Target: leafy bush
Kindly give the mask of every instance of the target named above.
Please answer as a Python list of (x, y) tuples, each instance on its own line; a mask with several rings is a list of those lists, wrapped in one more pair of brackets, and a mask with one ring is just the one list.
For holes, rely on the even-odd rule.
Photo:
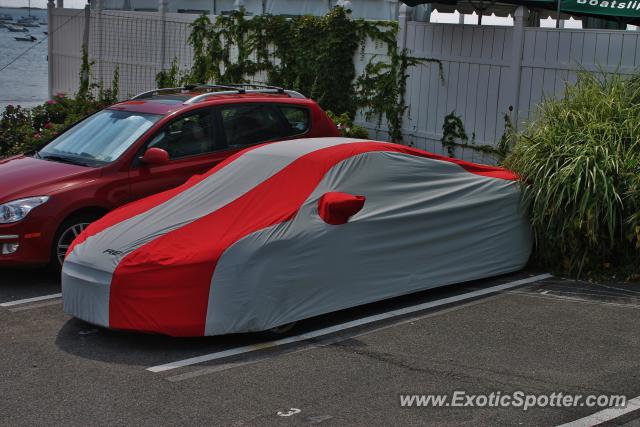
[(640, 270), (640, 102), (640, 80), (625, 78), (619, 75), (597, 75), (581, 73), (575, 84), (567, 86), (563, 98), (559, 100), (545, 100), (539, 107), (537, 117), (516, 139), (517, 143), (512, 153), (506, 160), (505, 165), (520, 175), (525, 183), (525, 195), (530, 204), (532, 226), (536, 240), (536, 259), (543, 265), (575, 276), (599, 274), (602, 270), (616, 268), (630, 275)]
[(344, 113), (339, 116), (330, 111), (326, 111), (331, 120), (337, 125), (338, 129), (343, 137), (348, 137), (362, 139), (368, 139), (369, 137), (368, 131), (364, 127), (353, 124), (353, 120), (348, 113)]
[(116, 99), (106, 96), (102, 90), (98, 100), (91, 96), (71, 98), (62, 93), (56, 94), (54, 98), (41, 105), (29, 109), (18, 106), (9, 105), (0, 116), (0, 158), (23, 153), (39, 149), (65, 129), (85, 117), (113, 103)]

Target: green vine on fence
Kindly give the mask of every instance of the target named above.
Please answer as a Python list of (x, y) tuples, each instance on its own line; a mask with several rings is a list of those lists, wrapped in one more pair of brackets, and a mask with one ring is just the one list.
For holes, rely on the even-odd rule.
[(470, 140), (467, 134), (461, 116), (457, 115), (454, 111), (445, 116), (442, 128), (443, 132), (441, 142), (450, 157), (455, 157), (455, 151), (456, 147), (465, 148), (492, 155), (498, 162), (502, 162), (511, 151), (515, 142), (515, 129), (511, 120), (511, 114), (513, 107), (509, 106), (509, 112), (504, 114), (505, 129), (500, 141), (496, 147), (486, 144), (476, 144), (476, 140), (475, 131)]
[[(342, 7), (337, 7), (324, 16), (309, 16), (289, 17), (266, 15), (246, 18), (244, 9), (218, 17), (212, 23), (207, 15), (202, 15), (192, 23), (189, 41), (194, 53), (193, 66), (188, 70), (180, 70), (175, 59), (169, 70), (159, 72), (155, 80), (160, 88), (190, 83), (213, 83), (222, 84), (265, 81), (270, 84), (294, 89), (314, 99), (325, 109), (339, 116), (346, 113), (353, 119), (358, 109), (363, 108), (367, 119), (378, 117), (378, 127), (386, 117), (391, 140), (398, 142), (402, 139), (401, 128), (402, 118), (407, 108), (404, 99), (409, 67), (423, 61), (440, 62), (434, 59), (410, 57), (407, 52), (398, 50), (396, 41), (398, 29), (397, 22), (351, 19)], [(375, 56), (368, 62), (362, 75), (357, 77), (354, 60), (359, 48), (363, 57), (367, 39), (386, 47), (387, 56)]]
[(390, 48), (387, 53), (389, 61), (380, 60), (377, 56), (373, 57), (365, 67), (363, 74), (356, 79), (355, 90), (357, 97), (356, 101), (359, 107), (363, 107), (365, 111), (364, 115), (367, 121), (377, 117), (377, 125), (379, 128), (384, 117), (387, 120), (390, 140), (396, 142), (402, 142), (402, 123), (404, 114), (408, 107), (405, 100), (407, 81), (409, 76), (407, 72), (408, 68), (423, 62), (436, 62), (439, 67), (440, 79), (444, 81), (441, 61), (433, 58), (420, 58), (409, 56), (407, 50), (398, 51), (394, 48)]

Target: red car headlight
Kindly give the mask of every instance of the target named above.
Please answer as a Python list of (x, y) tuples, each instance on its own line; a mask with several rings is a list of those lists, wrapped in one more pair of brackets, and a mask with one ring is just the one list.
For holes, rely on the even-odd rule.
[(0, 205), (0, 224), (5, 224), (17, 222), (25, 218), (34, 208), (43, 204), (49, 200), (49, 196), (39, 196), (35, 197), (26, 198), (13, 201)]

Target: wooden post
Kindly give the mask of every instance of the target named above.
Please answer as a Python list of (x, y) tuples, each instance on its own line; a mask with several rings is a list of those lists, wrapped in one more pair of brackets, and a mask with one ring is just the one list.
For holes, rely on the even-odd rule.
[[(407, 4), (402, 4), (399, 9), (398, 18), (399, 24), (398, 39), (397, 43), (398, 45), (398, 49), (402, 54), (407, 48), (408, 26), (408, 22), (412, 20), (413, 12), (413, 8), (406, 5)], [(400, 123), (401, 132), (405, 122), (409, 110), (407, 109), (403, 115), (401, 125)], [(406, 87), (405, 92), (402, 96), (406, 98)]]
[(403, 51), (406, 47), (407, 39), (407, 24), (412, 13), (413, 8), (406, 5), (407, 4), (402, 4), (399, 9), (398, 24), (398, 35), (397, 42), (399, 51)]

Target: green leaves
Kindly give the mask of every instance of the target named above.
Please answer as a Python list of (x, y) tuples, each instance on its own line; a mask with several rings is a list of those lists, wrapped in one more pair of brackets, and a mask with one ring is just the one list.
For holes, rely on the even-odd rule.
[(327, 114), (331, 120), (335, 123), (338, 129), (343, 137), (347, 137), (364, 139), (368, 139), (368, 131), (364, 128), (360, 126), (354, 124), (352, 117), (348, 113), (344, 113), (338, 116), (329, 110)]
[(41, 148), (46, 143), (65, 129), (86, 116), (105, 106), (102, 102), (91, 97), (80, 97), (70, 98), (61, 93), (54, 96), (53, 99), (43, 104), (29, 109), (18, 106), (8, 106), (0, 116), (0, 158), (18, 154)]
[[(313, 98), (325, 109), (354, 117), (357, 109), (365, 104), (375, 114), (381, 115), (387, 112), (380, 109), (383, 104), (387, 110), (392, 106), (397, 110), (388, 115), (391, 129), (400, 129), (399, 122), (406, 108), (403, 102), (406, 66), (401, 67), (401, 61), (407, 64), (412, 62), (405, 54), (402, 58), (396, 51), (397, 23), (370, 21), (350, 19), (343, 8), (337, 6), (324, 16), (298, 16), (289, 18), (269, 15), (246, 18), (243, 10), (220, 16), (212, 23), (206, 15), (202, 15), (191, 24), (192, 30), (189, 41), (194, 51), (193, 66), (186, 76), (180, 78), (176, 69), (160, 72), (156, 79), (159, 87), (178, 80), (182, 83), (203, 83), (212, 82), (221, 84), (263, 80), (265, 73), (269, 84), (291, 88)], [(354, 57), (358, 49), (367, 39), (386, 44), (394, 62), (393, 68), (370, 69), (366, 79), (355, 84), (359, 88), (366, 86), (366, 95), (355, 94), (354, 85), (356, 75)], [(375, 86), (375, 91), (384, 87), (383, 91), (375, 94), (367, 89)]]
[[(373, 56), (367, 64), (362, 75), (357, 78), (355, 85), (355, 92), (357, 99), (357, 105), (365, 109), (364, 113), (367, 120), (377, 117), (377, 123), (379, 127), (384, 117), (387, 122), (390, 141), (398, 143), (402, 142), (402, 123), (404, 114), (408, 108), (405, 101), (406, 88), (408, 76), (407, 69), (422, 62), (432, 62), (437, 63), (442, 74), (442, 65), (439, 60), (432, 58), (419, 58), (408, 56), (408, 50), (398, 51), (395, 40), (386, 40), (386, 34), (382, 37), (388, 44), (386, 57)], [(371, 37), (371, 33), (367, 33)]]
[(640, 211), (639, 181), (640, 163), (640, 110), (637, 78), (629, 79), (616, 74), (595, 74), (581, 73), (575, 85), (568, 85), (561, 100), (546, 99), (538, 108), (537, 119), (530, 123), (524, 132), (516, 137), (517, 143), (512, 154), (506, 159), (506, 166), (519, 174), (525, 183), (525, 196), (530, 204), (532, 225), (537, 241), (537, 258), (543, 265), (558, 269), (573, 275), (590, 274), (599, 270), (602, 265), (611, 265), (633, 271), (639, 267)]

